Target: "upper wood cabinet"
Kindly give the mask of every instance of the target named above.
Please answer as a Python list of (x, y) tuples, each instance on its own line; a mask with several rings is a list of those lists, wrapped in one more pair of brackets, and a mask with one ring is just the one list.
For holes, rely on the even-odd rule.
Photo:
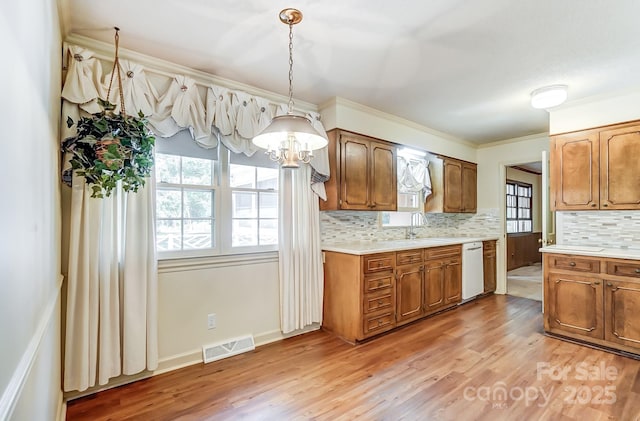
[(331, 177), (325, 184), (327, 195), (327, 201), (320, 200), (320, 210), (354, 210), (393, 211), (397, 210), (397, 202), (396, 149), (391, 143), (338, 129), (328, 131), (329, 143), (329, 160)]
[(477, 166), (476, 164), (449, 158), (437, 158), (430, 160), (429, 165), (433, 192), (427, 199), (425, 203), (424, 212), (468, 213), (475, 213), (477, 210)]
[(551, 181), (552, 195), (555, 199), (552, 203), (552, 210), (636, 209), (640, 209), (640, 166), (637, 161), (640, 157), (640, 124), (636, 122), (554, 136), (551, 141)]

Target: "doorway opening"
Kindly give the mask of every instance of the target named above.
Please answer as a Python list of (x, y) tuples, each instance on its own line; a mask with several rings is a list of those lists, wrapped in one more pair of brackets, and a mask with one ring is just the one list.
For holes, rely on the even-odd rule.
[(537, 161), (506, 167), (505, 190), (506, 194), (505, 201), (506, 238), (507, 294), (542, 301), (542, 256), (539, 250), (542, 240), (542, 161)]

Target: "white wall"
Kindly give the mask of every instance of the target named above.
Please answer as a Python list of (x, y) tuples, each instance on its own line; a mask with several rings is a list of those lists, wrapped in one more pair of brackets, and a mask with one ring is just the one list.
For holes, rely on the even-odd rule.
[(588, 98), (578, 101), (567, 103), (550, 111), (550, 133), (555, 134), (608, 125), (640, 119), (640, 91), (632, 91), (605, 96)]
[(505, 218), (505, 191), (506, 167), (519, 164), (541, 160), (541, 152), (549, 150), (549, 137), (545, 134), (540, 134), (484, 145), (477, 150), (478, 161), (478, 208), (486, 208), (499, 209), (498, 214), (501, 219), (501, 232), (497, 250), (497, 293), (506, 293), (506, 263)]
[(333, 98), (332, 100), (320, 106), (320, 113), (326, 130), (337, 128), (347, 130), (400, 144), (412, 146), (434, 153), (473, 162), (477, 159), (475, 145), (458, 139), (450, 135), (436, 131), (409, 121), (374, 109), (342, 98)]
[(507, 168), (506, 177), (510, 180), (523, 182), (532, 185), (532, 218), (533, 232), (537, 233), (542, 231), (541, 206), (541, 181), (542, 179), (540, 175), (530, 173), (513, 168)]
[(0, 419), (31, 420), (52, 420), (57, 418), (61, 405), (60, 326), (60, 210), (58, 161), (59, 155), (58, 127), (60, 107), (61, 32), (55, 0), (24, 0), (0, 2), (0, 36), (4, 63), (0, 68), (0, 125), (3, 129), (0, 159), (0, 177), (4, 202), (0, 209), (0, 266), (2, 270), (0, 292)]
[[(253, 258), (254, 262), (248, 261), (233, 264), (207, 265), (188, 268), (171, 268), (162, 263), (159, 275), (159, 345), (160, 371), (186, 364), (201, 361), (202, 345), (212, 344), (248, 334), (253, 335), (258, 345), (282, 338), (280, 331), (278, 263), (275, 256), (270, 258)], [(207, 330), (207, 317), (208, 313), (216, 313), (217, 327), (212, 330)]]

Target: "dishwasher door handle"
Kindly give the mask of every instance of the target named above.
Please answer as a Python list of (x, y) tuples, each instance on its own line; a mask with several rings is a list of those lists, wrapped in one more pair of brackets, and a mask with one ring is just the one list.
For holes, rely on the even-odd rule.
[(465, 251), (470, 251), (482, 249), (482, 247), (477, 247), (473, 248), (465, 249)]

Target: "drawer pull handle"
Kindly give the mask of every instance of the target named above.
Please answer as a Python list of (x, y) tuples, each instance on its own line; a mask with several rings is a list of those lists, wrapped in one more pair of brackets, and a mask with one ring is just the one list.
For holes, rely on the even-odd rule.
[(595, 285), (600, 285), (600, 281), (596, 281), (592, 283)]
[(598, 205), (594, 203), (590, 205), (592, 206), (590, 207), (595, 207)]
[(377, 302), (378, 305), (381, 305), (385, 302), (381, 299), (379, 299)]
[(606, 204), (603, 204), (604, 207), (608, 207), (608, 204), (604, 203)]
[(379, 326), (383, 324), (383, 320), (378, 320), (378, 326)]
[(577, 265), (576, 264), (575, 262), (570, 262), (569, 265), (573, 267)]
[(640, 268), (636, 268), (638, 269), (635, 269), (635, 273), (640, 274)]

